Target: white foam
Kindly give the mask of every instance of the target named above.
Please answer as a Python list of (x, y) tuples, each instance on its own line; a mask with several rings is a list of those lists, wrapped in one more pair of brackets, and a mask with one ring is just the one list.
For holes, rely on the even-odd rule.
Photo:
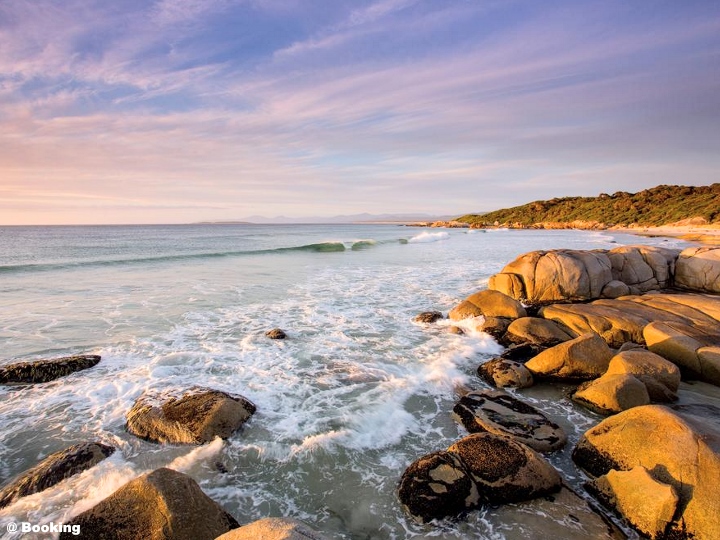
[(443, 231), (439, 232), (429, 232), (425, 231), (413, 237), (408, 240), (409, 243), (428, 243), (435, 242), (448, 239), (450, 237), (449, 233)]
[(167, 465), (168, 468), (175, 470), (179, 472), (188, 473), (200, 462), (205, 461), (218, 455), (223, 449), (224, 443), (221, 438), (216, 437), (213, 441), (197, 448), (193, 449), (186, 454), (176, 458)]

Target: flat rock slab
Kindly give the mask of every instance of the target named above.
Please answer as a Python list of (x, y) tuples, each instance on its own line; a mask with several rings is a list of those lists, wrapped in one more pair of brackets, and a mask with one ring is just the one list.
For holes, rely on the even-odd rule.
[(95, 442), (91, 443), (81, 443), (50, 455), (34, 467), (24, 472), (0, 490), (0, 508), (7, 506), (22, 497), (43, 491), (72, 476), (80, 473), (90, 468), (112, 454), (116, 448), (100, 443)]
[(552, 452), (560, 449), (566, 445), (567, 438), (562, 428), (548, 419), (545, 415), (533, 407), (502, 391), (482, 390), (471, 392), (462, 397), (453, 410), (453, 417), (471, 433), (487, 432), (510, 437), (540, 452)]
[(645, 344), (644, 328), (652, 322), (682, 325), (686, 330), (686, 334), (706, 346), (720, 344), (720, 297), (701, 294), (669, 294), (658, 293), (639, 296), (630, 296), (617, 299), (597, 300), (588, 304), (557, 304), (544, 307), (540, 312), (543, 317), (556, 322), (573, 334), (578, 335), (592, 331), (600, 334), (610, 346), (619, 347), (627, 341)]
[(102, 358), (98, 355), (78, 355), (52, 359), (14, 363), (0, 367), (0, 384), (42, 383), (51, 381), (78, 371), (90, 368), (98, 364)]
[[(205, 494), (193, 479), (183, 474), (167, 468), (161, 468), (129, 482), (92, 508), (78, 515), (65, 524), (80, 526), (82, 538), (125, 540), (211, 540), (239, 526), (235, 519)], [(70, 532), (62, 532), (59, 540), (69, 540), (78, 538)]]
[(255, 405), (244, 397), (211, 389), (195, 387), (183, 392), (167, 392), (163, 393), (147, 392), (138, 399), (128, 413), (126, 427), (129, 432), (143, 439), (161, 443), (202, 444), (212, 441), (215, 437), (227, 438), (244, 424), (254, 413), (256, 409)]

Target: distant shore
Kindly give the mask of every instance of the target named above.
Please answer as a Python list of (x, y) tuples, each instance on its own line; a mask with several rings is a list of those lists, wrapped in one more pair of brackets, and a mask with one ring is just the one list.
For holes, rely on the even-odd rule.
[(544, 223), (527, 226), (516, 224), (506, 224), (495, 226), (477, 227), (458, 221), (436, 221), (432, 222), (420, 222), (408, 223), (407, 226), (442, 228), (470, 228), (493, 229), (503, 228), (516, 229), (531, 229), (546, 230), (569, 229), (604, 231), (613, 231), (647, 237), (669, 237), (711, 245), (720, 245), (720, 225), (715, 224), (693, 225), (684, 224), (647, 227), (635, 226), (619, 226), (607, 227), (601, 224), (588, 222), (554, 223)]

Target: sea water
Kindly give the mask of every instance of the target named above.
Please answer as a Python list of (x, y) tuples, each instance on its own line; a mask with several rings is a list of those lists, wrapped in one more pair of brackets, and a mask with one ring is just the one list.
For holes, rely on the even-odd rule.
[[(361, 539), (440, 538), (541, 538), (556, 525), (578, 537), (593, 537), (576, 523), (553, 523), (540, 507), (510, 504), (510, 511), (487, 508), (441, 524), (419, 525), (403, 513), (395, 492), (403, 470), (420, 455), (445, 448), (466, 434), (449, 416), (460, 388), (483, 388), (474, 370), (503, 349), (488, 336), (465, 324), (465, 335), (450, 334), (447, 321), (432, 325), (414, 323), (413, 317), (426, 309), (446, 312), (467, 295), (486, 286), (489, 277), (522, 252), (551, 248), (604, 249), (635, 243), (682, 246), (682, 241), (640, 238), (609, 232), (427, 229), (385, 225), (295, 225), (206, 224), (165, 226), (0, 227), (0, 363), (79, 354), (100, 354), (103, 360), (95, 367), (46, 384), (0, 387), (0, 485), (52, 453), (82, 441), (100, 441), (119, 448), (114, 455), (82, 474), (0, 510), (0, 522), (62, 523), (93, 505), (136, 476), (165, 465), (187, 473), (242, 524), (267, 516), (296, 516), (332, 538)], [(257, 404), (257, 414), (234, 436), (202, 446), (159, 445), (137, 439), (124, 430), (125, 416), (142, 391), (184, 388), (198, 385), (243, 395)], [(541, 408), (569, 432), (571, 444), (599, 418), (571, 404), (559, 389), (539, 387), (515, 393)], [(573, 486), (582, 481), (565, 450), (549, 458)], [(269, 340), (263, 333), (278, 326), (287, 332), (287, 340)]]

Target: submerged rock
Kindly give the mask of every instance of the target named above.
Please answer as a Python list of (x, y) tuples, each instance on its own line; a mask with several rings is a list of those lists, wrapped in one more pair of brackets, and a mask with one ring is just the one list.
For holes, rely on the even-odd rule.
[(22, 497), (43, 491), (72, 476), (80, 473), (92, 467), (113, 453), (115, 448), (98, 442), (77, 444), (58, 452), (53, 453), (38, 464), (20, 475), (0, 490), (0, 509)]
[(23, 383), (41, 383), (48, 382), (75, 372), (90, 368), (100, 363), (101, 357), (97, 355), (77, 355), (53, 359), (14, 363), (0, 367), (0, 384)]
[(433, 323), (439, 320), (443, 319), (443, 314), (438, 311), (426, 311), (428, 312), (423, 312), (417, 315), (414, 319), (415, 322), (426, 323)]
[(166, 443), (203, 444), (211, 441), (216, 437), (227, 438), (244, 424), (254, 413), (256, 409), (255, 405), (244, 397), (216, 390), (196, 387), (179, 394), (145, 392), (135, 403), (127, 415), (127, 430), (138, 437), (155, 442)]
[(328, 538), (299, 520), (288, 518), (276, 518), (265, 518), (240, 527), (224, 534), (218, 537), (216, 540), (329, 540)]
[(495, 358), (479, 366), (477, 371), (479, 376), (489, 384), (496, 387), (503, 388), (507, 387), (524, 388), (532, 386), (534, 382), (531, 372), (521, 363), (515, 361), (502, 358)]
[(282, 329), (278, 328), (274, 328), (266, 332), (264, 335), (270, 339), (286, 339), (287, 335), (286, 334)]
[(560, 449), (567, 443), (567, 438), (561, 427), (551, 421), (540, 411), (504, 392), (493, 390), (483, 390), (470, 392), (461, 398), (453, 410), (453, 417), (471, 433), (482, 432), (488, 432), (510, 437), (540, 452), (552, 452)]
[[(65, 524), (80, 526), (81, 538), (125, 540), (213, 540), (219, 536), (239, 526), (235, 519), (205, 494), (193, 479), (183, 474), (167, 468), (162, 468), (136, 478), (90, 509), (78, 515)], [(69, 532), (62, 532), (59, 540), (69, 540), (78, 537)]]
[(593, 476), (602, 476), (612, 469), (627, 471), (639, 466), (645, 467), (654, 480), (672, 486), (679, 498), (679, 510), (668, 530), (668, 535), (673, 538), (720, 538), (720, 498), (717, 493), (720, 482), (720, 431), (709, 421), (692, 423), (666, 407), (657, 405), (649, 405), (630, 409), (608, 418), (586, 432), (581, 438), (571, 456), (577, 464)]

